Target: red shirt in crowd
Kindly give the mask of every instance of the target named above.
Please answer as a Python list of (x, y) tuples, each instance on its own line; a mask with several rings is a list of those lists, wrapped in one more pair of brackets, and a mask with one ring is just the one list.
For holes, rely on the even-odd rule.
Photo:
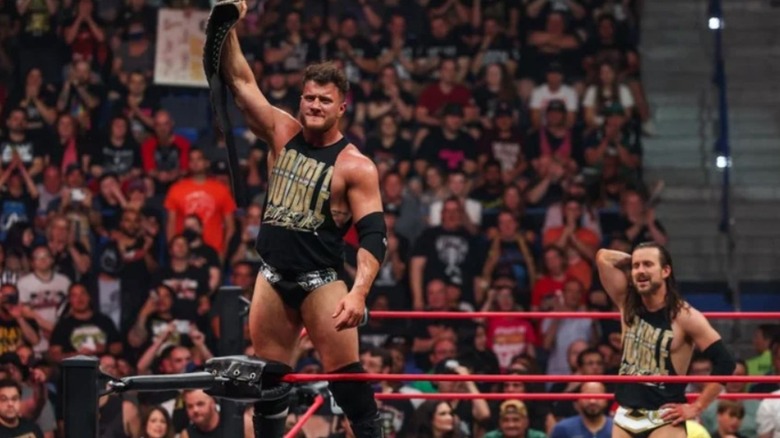
[(230, 190), (226, 185), (216, 180), (208, 179), (202, 183), (198, 183), (188, 178), (176, 182), (170, 189), (165, 200), (165, 208), (175, 213), (176, 217), (175, 229), (177, 234), (182, 232), (185, 218), (190, 215), (196, 215), (203, 224), (203, 241), (218, 252), (222, 252), (225, 244), (224, 237), (225, 217), (234, 213), (236, 209), (236, 205)]
[(428, 110), (428, 114), (432, 116), (436, 116), (440, 109), (450, 103), (457, 104), (464, 108), (474, 105), (471, 93), (465, 86), (454, 84), (450, 92), (445, 94), (437, 82), (430, 85), (421, 92), (418, 101), (418, 106), (424, 107)]
[[(141, 148), (141, 153), (143, 166), (143, 170), (146, 172), (157, 169), (157, 161), (155, 156), (159, 146), (159, 142), (156, 136), (150, 136), (143, 144)], [(178, 154), (179, 166), (182, 171), (188, 170), (190, 143), (186, 138), (174, 134), (172, 140), (171, 147), (174, 147), (178, 149)]]
[(518, 355), (529, 352), (533, 345), (537, 345), (539, 341), (533, 326), (528, 320), (518, 317), (505, 317), (501, 318), (489, 318), (486, 329), (487, 347), (495, 353), (498, 359), (499, 365), (502, 371), (508, 368), (513, 358)]

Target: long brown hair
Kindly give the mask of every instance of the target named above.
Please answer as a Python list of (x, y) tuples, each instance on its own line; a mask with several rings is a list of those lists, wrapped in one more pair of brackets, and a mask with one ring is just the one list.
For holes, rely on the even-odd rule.
[[(665, 306), (665, 311), (670, 321), (672, 321), (686, 304), (679, 291), (674, 274), (671, 255), (665, 247), (655, 242), (645, 242), (635, 246), (634, 251), (645, 248), (656, 248), (659, 252), (659, 262), (662, 268), (668, 265), (670, 269), (670, 274), (665, 280), (666, 289)], [(641, 297), (633, 283), (633, 279), (630, 276), (624, 308), (624, 323), (629, 326), (632, 325), (635, 316), (647, 312), (642, 302)]]

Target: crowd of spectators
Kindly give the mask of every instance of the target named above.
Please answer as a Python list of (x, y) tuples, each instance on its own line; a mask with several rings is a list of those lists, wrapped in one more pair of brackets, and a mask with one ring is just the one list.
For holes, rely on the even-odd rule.
[[(388, 253), (369, 298), (371, 310), (517, 311), (517, 316), (479, 320), (372, 320), (360, 329), (361, 361), (368, 371), (378, 373), (614, 374), (621, 363), (620, 325), (617, 321), (526, 319), (522, 311), (574, 311), (614, 309), (593, 271), (594, 254), (602, 246), (627, 251), (637, 242), (669, 240), (654, 210), (659, 187), (643, 181), (642, 138), (655, 132), (642, 84), (639, 47), (640, 0), (267, 0), (261, 9), (251, 0), (249, 14), (237, 27), (244, 52), (271, 104), (296, 114), (302, 68), (313, 61), (332, 60), (343, 67), (351, 84), (342, 130), (378, 167), (388, 229)], [(253, 242), (260, 229), (267, 181), (266, 147), (247, 130), (238, 129), (242, 172), (253, 199), (239, 211), (228, 186), (225, 141), (203, 113), (203, 126), (179, 125), (193, 114), (164, 105), (183, 95), (204, 103), (207, 92), (155, 85), (154, 68), (159, 8), (209, 9), (209, 0), (0, 0), (0, 399), (0, 436), (53, 437), (61, 433), (59, 362), (76, 354), (98, 355), (102, 370), (114, 376), (181, 373), (197, 369), (216, 352), (220, 319), (213, 309), (220, 285), (237, 285), (250, 297), (258, 264)], [(603, 437), (610, 426), (607, 402), (585, 398), (576, 403), (396, 400), (380, 403), (387, 437), (569, 437), (583, 429)], [(100, 438), (222, 437), (217, 403), (201, 391), (166, 392), (100, 398)], [(702, 421), (713, 433), (768, 437), (780, 434), (777, 405), (720, 403)], [(608, 392), (602, 383), (541, 385), (378, 381), (379, 392)], [(738, 369), (755, 375), (780, 371), (780, 342), (771, 343), (773, 327), (766, 326), (756, 336), (760, 356)], [(305, 437), (351, 436), (345, 420), (325, 407), (305, 427)], [(324, 371), (309, 340), (303, 337), (295, 352), (297, 372)], [(355, 234), (347, 233), (344, 278), (348, 283), (355, 272)], [(691, 369), (706, 374), (707, 360), (698, 360)]]

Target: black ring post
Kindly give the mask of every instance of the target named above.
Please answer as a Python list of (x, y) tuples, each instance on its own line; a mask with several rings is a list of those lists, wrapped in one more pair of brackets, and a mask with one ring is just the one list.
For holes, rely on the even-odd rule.
[(62, 361), (62, 381), (63, 397), (62, 404), (65, 433), (65, 438), (97, 438), (98, 430), (98, 386), (100, 381), (98, 367), (99, 363), (97, 358), (85, 356), (76, 356)]
[[(234, 286), (225, 286), (220, 288), (217, 299), (220, 318), (220, 336), (218, 346), (219, 356), (226, 356), (243, 354), (244, 345), (243, 324), (247, 306), (241, 300), (242, 289)], [(244, 435), (244, 404), (222, 398), (220, 402), (220, 420), (223, 427), (223, 437), (238, 437)]]

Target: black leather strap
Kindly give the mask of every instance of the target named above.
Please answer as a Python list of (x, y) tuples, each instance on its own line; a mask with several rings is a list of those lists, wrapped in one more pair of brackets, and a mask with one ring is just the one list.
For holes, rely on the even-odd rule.
[(210, 100), (225, 138), (228, 155), (228, 162), (233, 193), (234, 197), (239, 208), (245, 208), (248, 201), (245, 184), (240, 171), (239, 162), (233, 131), (233, 126), (227, 113), (227, 102), (228, 90), (221, 75), (220, 67), (223, 45), (230, 31), (238, 21), (240, 14), (238, 0), (221, 0), (214, 6), (209, 17), (206, 28), (206, 40), (203, 53), (203, 62), (205, 74), (210, 88)]

